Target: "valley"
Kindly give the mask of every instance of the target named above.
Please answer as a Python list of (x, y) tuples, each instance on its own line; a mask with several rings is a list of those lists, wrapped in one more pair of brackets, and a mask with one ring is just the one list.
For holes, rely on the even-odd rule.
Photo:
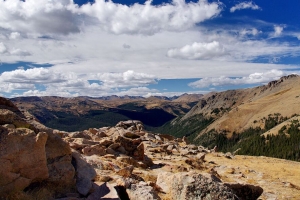
[(137, 119), (142, 121), (147, 129), (152, 130), (159, 127), (178, 116), (181, 116), (188, 112), (198, 101), (202, 96), (197, 94), (185, 94), (181, 96), (172, 98), (162, 97), (151, 97), (147, 98), (139, 97), (131, 97), (127, 96), (123, 97), (114, 96), (97, 98), (85, 97), (66, 98), (53, 96), (49, 97), (19, 97), (11, 99), (18, 107), (20, 110), (30, 112), (38, 120), (45, 125), (49, 127), (61, 130), (68, 131), (84, 130), (91, 127), (97, 127), (112, 126), (122, 120)]

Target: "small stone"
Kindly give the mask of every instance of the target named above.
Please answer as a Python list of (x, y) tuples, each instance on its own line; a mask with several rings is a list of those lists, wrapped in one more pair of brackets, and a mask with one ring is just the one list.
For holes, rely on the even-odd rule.
[(134, 168), (131, 164), (130, 166), (125, 167), (116, 172), (116, 174), (117, 174), (124, 177), (130, 177), (132, 174)]

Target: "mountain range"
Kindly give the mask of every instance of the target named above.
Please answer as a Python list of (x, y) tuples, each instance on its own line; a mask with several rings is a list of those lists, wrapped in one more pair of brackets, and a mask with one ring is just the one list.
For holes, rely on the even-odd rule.
[(28, 111), (32, 114), (42, 123), (49, 127), (67, 131), (83, 130), (92, 127), (112, 126), (122, 120), (135, 119), (141, 120), (149, 130), (161, 126), (171, 120), (188, 112), (198, 101), (203, 95), (201, 94), (182, 94), (184, 95), (171, 97), (155, 96), (147, 98), (141, 97), (126, 96), (120, 97), (115, 95), (111, 96), (95, 98), (91, 97), (80, 97), (68, 98), (52, 96), (40, 97), (17, 97), (10, 100), (22, 111)]
[[(177, 137), (186, 137), (192, 143), (212, 148), (217, 145), (220, 151), (232, 151), (241, 148), (241, 154), (258, 155), (264, 155), (295, 160), (300, 160), (299, 149), (300, 137), (297, 132), (290, 133), (294, 127), (298, 128), (300, 109), (300, 76), (292, 74), (258, 87), (209, 93), (204, 95), (198, 94), (186, 94), (174, 97), (155, 96), (146, 98), (126, 96), (122, 97), (114, 96), (94, 98), (86, 97), (65, 98), (61, 97), (20, 97), (11, 99), (20, 110), (27, 110), (31, 113), (42, 123), (49, 127), (67, 131), (83, 130), (92, 127), (112, 126), (121, 120), (139, 120), (143, 122), (147, 130), (173, 135)], [(285, 147), (276, 148), (279, 143)], [(292, 145), (287, 145), (291, 143), (289, 138), (293, 138)]]

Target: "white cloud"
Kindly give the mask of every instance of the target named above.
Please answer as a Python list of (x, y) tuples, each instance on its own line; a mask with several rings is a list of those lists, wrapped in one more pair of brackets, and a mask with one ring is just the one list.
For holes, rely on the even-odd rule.
[(242, 36), (248, 35), (252, 35), (255, 36), (259, 34), (259, 33), (263, 33), (255, 28), (251, 28), (253, 29), (243, 29), (243, 30), (239, 32)]
[(277, 37), (281, 35), (283, 31), (284, 27), (284, 26), (275, 25), (274, 28), (274, 35), (273, 33), (274, 37)]
[(11, 55), (20, 56), (30, 56), (31, 54), (31, 53), (25, 50), (18, 49), (14, 49), (11, 51), (10, 52)]
[(123, 73), (99, 73), (94, 77), (90, 77), (99, 80), (104, 83), (102, 84), (113, 88), (116, 87), (132, 87), (143, 86), (157, 83), (156, 79), (153, 75), (149, 75), (144, 73), (138, 73), (131, 70), (129, 70)]
[(26, 90), (35, 89), (35, 85), (34, 84), (14, 83), (10, 83), (0, 82), (0, 91), (3, 92), (9, 93), (15, 90)]
[(300, 40), (300, 33), (292, 33), (291, 35), (295, 37), (299, 40)]
[(213, 86), (225, 86), (232, 85), (253, 84), (259, 84), (268, 82), (274, 80), (278, 79), (283, 76), (286, 75), (283, 71), (277, 70), (271, 70), (261, 73), (253, 73), (246, 77), (236, 78), (231, 78), (223, 76), (217, 77), (204, 78), (194, 82), (190, 83), (189, 86), (195, 88), (203, 88)]
[(230, 8), (230, 12), (235, 12), (237, 10), (248, 9), (257, 10), (261, 10), (261, 8), (253, 2), (251, 1), (249, 2), (244, 2), (237, 4), (234, 6)]
[(96, 24), (104, 30), (110, 32), (117, 34), (140, 34), (151, 35), (163, 30), (172, 31), (182, 31), (193, 27), (195, 24), (211, 18), (217, 16), (221, 11), (220, 3), (209, 3), (205, 0), (200, 0), (197, 2), (191, 2), (187, 3), (183, 0), (174, 0), (170, 3), (166, 3), (162, 5), (152, 5), (150, 0), (141, 5), (137, 3), (130, 6), (119, 4), (112, 1), (97, 0), (91, 4), (89, 3), (85, 4), (80, 7), (71, 0), (28, 0), (24, 1), (18, 0), (8, 0), (6, 1), (0, 0), (0, 27), (9, 30), (16, 32), (34, 33), (47, 35), (56, 34), (63, 34), (78, 33), (86, 26)]
[(13, 31), (33, 33), (52, 34), (50, 33), (62, 34), (66, 34), (70, 33), (79, 32), (78, 21), (77, 14), (72, 11), (76, 11), (76, 7), (71, 0), (38, 0), (40, 1), (32, 0), (21, 1), (19, 0), (8, 0), (4, 1), (0, 0), (0, 27)]
[(192, 27), (197, 23), (199, 23), (216, 16), (221, 12), (221, 4), (216, 2), (208, 3), (207, 0), (200, 0), (197, 2), (191, 2), (187, 3), (183, 0), (172, 0), (171, 3), (165, 3), (161, 5), (151, 5), (152, 1), (148, 0), (142, 5), (137, 3), (130, 6), (114, 3), (111, 1), (97, 0), (92, 4), (86, 4), (79, 8), (81, 12), (89, 16), (95, 16), (99, 21), (99, 25), (105, 30), (116, 34), (120, 34), (124, 33), (129, 34), (137, 34), (152, 35), (161, 31), (183, 31)]
[(11, 39), (19, 39), (21, 35), (20, 34), (19, 32), (12, 32), (9, 37)]
[(19, 83), (38, 84), (42, 84), (53, 83), (62, 82), (66, 81), (68, 76), (71, 76), (69, 75), (65, 76), (61, 74), (46, 68), (31, 68), (33, 69), (28, 69), (26, 70), (22, 69), (18, 69), (13, 71), (9, 71), (3, 72), (0, 76), (0, 82), (13, 83)]
[(134, 88), (131, 88), (128, 90), (118, 92), (117, 95), (122, 96), (128, 95), (131, 96), (147, 96), (148, 94), (152, 94), (158, 92), (158, 90), (154, 89), (150, 89), (146, 87), (138, 87)]
[[(24, 95), (43, 95), (78, 96), (101, 96), (105, 94), (109, 95), (117, 93), (124, 94), (144, 94), (155, 90), (145, 89), (147, 85), (156, 83), (154, 76), (135, 72), (130, 70), (123, 73), (119, 73), (87, 74), (64, 73), (46, 68), (34, 68), (26, 70), (20, 69), (8, 72), (3, 72), (0, 76), (0, 89), (4, 92), (11, 92), (14, 90), (29, 90), (24, 92)], [(42, 91), (36, 89), (36, 85), (43, 85), (46, 89)], [(90, 83), (91, 78), (95, 81), (99, 81), (99, 83), (95, 82)], [(126, 88), (125, 91), (118, 91), (122, 88)]]
[(11, 55), (16, 56), (30, 56), (31, 54), (31, 53), (25, 50), (17, 49), (9, 50), (9, 48), (2, 42), (0, 42), (0, 54), (5, 54), (9, 56)]
[(199, 43), (195, 42), (191, 45), (187, 45), (179, 49), (178, 48), (172, 49), (170, 49), (167, 53), (168, 57), (187, 59), (211, 59), (217, 57), (219, 57), (225, 54), (226, 54), (225, 48), (218, 42), (216, 41), (212, 41), (214, 42), (206, 43)]
[(0, 54), (3, 54), (7, 52), (7, 49), (6, 45), (2, 42), (0, 42)]

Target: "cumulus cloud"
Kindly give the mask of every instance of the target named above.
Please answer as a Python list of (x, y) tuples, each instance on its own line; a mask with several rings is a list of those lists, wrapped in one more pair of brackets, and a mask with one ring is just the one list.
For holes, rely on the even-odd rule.
[(284, 27), (284, 26), (275, 25), (274, 28), (274, 35), (273, 33), (274, 37), (278, 37), (282, 34)]
[(114, 3), (113, 1), (97, 0), (92, 4), (86, 4), (80, 7), (81, 12), (87, 15), (96, 17), (99, 21), (100, 25), (105, 30), (117, 34), (139, 34), (152, 35), (163, 30), (166, 31), (183, 31), (192, 27), (197, 23), (199, 23), (216, 16), (221, 12), (221, 4), (216, 2), (208, 3), (207, 0), (200, 0), (197, 2), (192, 2), (187, 3), (183, 0), (172, 0), (171, 3), (167, 3), (160, 5), (151, 5), (152, 1), (150, 0), (146, 1), (144, 5), (136, 3), (130, 6)]
[(78, 17), (76, 13), (76, 5), (70, 0), (38, 0), (40, 1), (32, 0), (28, 0), (24, 1), (18, 0), (0, 0), (0, 27), (10, 30), (15, 31), (40, 33), (47, 34), (51, 33), (66, 34), (70, 33), (79, 32), (79, 29), (77, 21)]
[(71, 75), (66, 76), (46, 68), (31, 68), (33, 69), (28, 69), (26, 70), (22, 69), (18, 69), (13, 71), (9, 71), (3, 72), (0, 76), (0, 82), (15, 83), (19, 83), (38, 84), (42, 84), (53, 83), (62, 82), (66, 81), (68, 76), (70, 76)]
[(205, 0), (200, 0), (197, 2), (191, 2), (187, 3), (183, 0), (174, 0), (170, 3), (166, 3), (161, 5), (151, 5), (152, 1), (148, 0), (143, 4), (136, 3), (130, 6), (119, 4), (112, 1), (99, 0), (79, 6), (71, 0), (28, 0), (24, 1), (20, 0), (0, 0), (0, 27), (15, 32), (35, 33), (48, 35), (51, 34), (67, 34), (80, 32), (83, 27), (93, 24), (102, 27), (103, 30), (117, 34), (140, 34), (151, 35), (163, 30), (170, 31), (182, 31), (192, 27), (198, 23), (216, 16), (221, 12), (221, 4), (215, 2), (209, 3)]
[(170, 49), (167, 53), (168, 57), (186, 59), (213, 59), (211, 58), (219, 57), (225, 54), (226, 54), (225, 48), (219, 42), (215, 41), (208, 43), (199, 43), (195, 42), (191, 45), (187, 45), (183, 47), (178, 49), (179, 48)]
[(271, 70), (266, 72), (260, 73), (253, 73), (246, 77), (236, 78), (231, 78), (223, 76), (217, 77), (204, 78), (194, 82), (190, 83), (189, 86), (195, 88), (203, 88), (213, 86), (221, 86), (232, 85), (253, 84), (265, 83), (267, 82), (278, 79), (283, 76), (286, 75), (283, 71), (277, 70)]
[(98, 73), (94, 78), (103, 82), (103, 85), (112, 87), (132, 87), (143, 86), (151, 84), (155, 84), (157, 83), (156, 78), (152, 75), (147, 74), (143, 73), (138, 73), (131, 70), (129, 70), (123, 73)]
[(16, 83), (12, 83), (0, 82), (0, 91), (3, 92), (9, 93), (15, 90), (28, 90), (35, 89), (35, 85), (33, 84)]
[(253, 2), (251, 1), (249, 2), (244, 2), (237, 4), (234, 6), (230, 8), (230, 12), (234, 12), (238, 10), (247, 9), (257, 10), (261, 10), (261, 8)]
[[(101, 96), (105, 94), (109, 95), (117, 93), (124, 94), (143, 94), (156, 91), (148, 89), (144, 86), (157, 83), (154, 76), (142, 73), (138, 73), (130, 70), (123, 73), (112, 73), (84, 74), (78, 75), (74, 73), (63, 73), (46, 68), (33, 68), (28, 70), (21, 69), (13, 70), (15, 71), (3, 72), (0, 76), (0, 90), (4, 92), (11, 92), (15, 90), (28, 90), (23, 93), (25, 95), (36, 95), (41, 96), (48, 95), (71, 96)], [(38, 85), (43, 85), (46, 89), (41, 91), (36, 89)], [(88, 82), (92, 79), (98, 82)], [(125, 88), (125, 91), (118, 91), (122, 88)]]

